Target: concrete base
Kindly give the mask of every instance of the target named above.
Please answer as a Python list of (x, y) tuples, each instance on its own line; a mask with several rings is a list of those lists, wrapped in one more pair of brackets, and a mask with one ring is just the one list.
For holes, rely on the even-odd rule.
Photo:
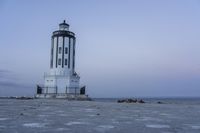
[(82, 95), (68, 94), (37, 94), (36, 93), (35, 98), (41, 98), (46, 99), (44, 98), (51, 99), (55, 99), (53, 98), (57, 99), (61, 99), (76, 100), (90, 100), (92, 99), (87, 96), (89, 95)]

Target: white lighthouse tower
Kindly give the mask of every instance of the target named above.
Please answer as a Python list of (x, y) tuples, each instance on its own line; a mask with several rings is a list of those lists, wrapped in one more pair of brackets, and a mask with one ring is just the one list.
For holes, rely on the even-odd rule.
[(45, 73), (44, 77), (45, 83), (44, 81), (44, 86), (37, 86), (37, 92), (36, 97), (41, 98), (60, 98), (81, 97), (86, 97), (85, 92), (85, 87), (80, 87), (79, 84), (80, 77), (75, 71), (75, 50), (76, 38), (74, 33), (70, 31), (69, 30), (69, 26), (64, 19), (63, 23), (59, 24), (59, 30), (53, 32), (51, 39), (51, 45), (50, 66), (50, 71), (49, 73)]

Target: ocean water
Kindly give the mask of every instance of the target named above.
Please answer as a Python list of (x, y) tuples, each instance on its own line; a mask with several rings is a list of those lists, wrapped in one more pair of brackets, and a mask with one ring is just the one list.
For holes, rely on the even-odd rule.
[[(146, 102), (145, 104), (133, 103), (117, 103), (117, 99), (112, 98), (110, 99), (95, 99), (92, 101), (74, 101), (46, 99), (21, 100), (11, 99), (0, 99), (0, 133), (62, 133), (200, 133), (200, 98), (141, 98)], [(158, 104), (157, 101), (160, 101), (164, 104)]]

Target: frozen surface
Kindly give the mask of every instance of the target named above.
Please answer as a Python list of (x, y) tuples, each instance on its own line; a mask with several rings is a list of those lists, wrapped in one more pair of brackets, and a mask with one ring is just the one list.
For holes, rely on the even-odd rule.
[(56, 133), (54, 132), (63, 133), (200, 133), (200, 103), (195, 103), (191, 104), (182, 102), (182, 104), (178, 103), (174, 103), (158, 104), (154, 103), (138, 104), (133, 104), (110, 102), (84, 101), (51, 100), (43, 99), (26, 100), (4, 99), (0, 99), (0, 133)]

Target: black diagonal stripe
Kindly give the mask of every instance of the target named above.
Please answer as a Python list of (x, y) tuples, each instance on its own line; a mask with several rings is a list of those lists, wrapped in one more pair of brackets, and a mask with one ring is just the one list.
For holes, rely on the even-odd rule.
[(63, 38), (63, 44), (62, 57), (62, 69), (64, 66), (64, 41), (65, 43), (64, 39), (64, 35)]
[(54, 43), (53, 40), (53, 36), (51, 39), (51, 55), (50, 64), (50, 68), (53, 68), (53, 47)]
[(71, 39), (69, 37), (69, 47), (68, 60), (68, 68), (70, 68), (70, 44), (71, 40), (70, 42)]
[(58, 58), (57, 60), (58, 56), (58, 38), (57, 36), (56, 49), (56, 69), (58, 64)]
[(75, 39), (73, 39), (73, 70), (75, 67)]

